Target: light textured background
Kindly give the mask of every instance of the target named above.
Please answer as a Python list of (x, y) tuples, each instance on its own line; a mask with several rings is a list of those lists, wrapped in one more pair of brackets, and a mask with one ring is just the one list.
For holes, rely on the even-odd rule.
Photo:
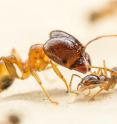
[[(85, 1), (75, 0), (22, 0), (18, 1), (14, 0), (1, 0), (0, 3), (0, 56), (9, 55), (12, 48), (16, 48), (21, 55), (24, 61), (28, 56), (28, 50), (32, 44), (47, 42), (49, 32), (54, 29), (58, 29), (66, 31), (78, 38), (84, 45), (90, 40), (95, 37), (103, 34), (117, 34), (117, 29), (116, 25), (117, 19), (117, 15), (106, 18), (102, 20), (95, 24), (89, 24), (87, 17), (91, 10), (99, 9), (110, 0), (89, 0)], [(0, 94), (0, 121), (2, 124), (6, 117), (10, 113), (18, 113), (22, 120), (22, 124), (61, 124), (72, 124), (70, 123), (79, 124), (103, 124), (116, 124), (117, 120), (117, 106), (116, 102), (117, 96), (117, 90), (110, 91), (107, 93), (103, 93), (93, 102), (88, 102), (84, 96), (77, 97), (75, 98), (65, 93), (65, 88), (63, 82), (54, 74), (52, 70), (47, 71), (39, 73), (44, 84), (51, 96), (55, 99), (60, 102), (60, 106), (55, 106), (49, 103), (36, 82), (32, 77), (24, 81), (16, 80), (14, 84), (7, 90)], [(117, 56), (116, 58), (117, 48), (117, 38), (109, 38), (107, 39), (103, 39), (102, 42), (96, 42), (90, 46), (87, 50), (90, 54), (92, 59), (93, 65), (101, 65), (104, 58), (107, 62), (108, 67), (116, 66), (117, 62)], [(69, 82), (71, 74), (77, 72), (60, 67), (61, 71)], [(74, 83), (78, 84), (78, 81)]]

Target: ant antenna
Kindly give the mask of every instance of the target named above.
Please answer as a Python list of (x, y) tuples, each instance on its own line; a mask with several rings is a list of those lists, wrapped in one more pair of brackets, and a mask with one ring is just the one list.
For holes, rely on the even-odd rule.
[(90, 66), (89, 64), (88, 68), (94, 68), (101, 69), (105, 69), (106, 68), (106, 71), (108, 71), (112, 73), (114, 73), (114, 71), (113, 70), (106, 67), (101, 67), (95, 66)]
[(105, 35), (99, 36), (91, 40), (85, 45), (84, 50), (85, 51), (88, 45), (97, 40), (98, 40), (102, 38), (113, 37), (117, 37), (117, 34), (113, 35)]

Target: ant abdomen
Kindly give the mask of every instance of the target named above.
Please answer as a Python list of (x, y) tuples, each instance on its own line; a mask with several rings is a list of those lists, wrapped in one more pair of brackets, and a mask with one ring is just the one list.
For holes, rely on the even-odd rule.
[(113, 67), (112, 69), (113, 73), (111, 73), (111, 75), (115, 83), (117, 83), (117, 75), (114, 75), (114, 73), (117, 73), (117, 67)]
[(0, 90), (4, 90), (10, 87), (12, 84), (14, 80), (15, 79), (13, 79), (8, 76), (6, 76), (1, 79), (3, 80), (0, 80)]
[(8, 71), (4, 63), (2, 62), (0, 62), (0, 91), (7, 89), (10, 85), (11, 87), (12, 82), (13, 84), (14, 79), (13, 76), (12, 78)]

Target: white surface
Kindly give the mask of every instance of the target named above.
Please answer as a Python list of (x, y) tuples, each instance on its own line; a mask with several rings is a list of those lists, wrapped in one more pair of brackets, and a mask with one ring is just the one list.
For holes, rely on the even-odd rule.
[[(15, 47), (21, 55), (24, 60), (27, 58), (29, 48), (32, 44), (44, 42), (48, 39), (48, 35), (51, 30), (56, 29), (60, 29), (66, 31), (70, 33), (79, 39), (84, 44), (88, 41), (97, 36), (104, 34), (116, 34), (117, 30), (116, 26), (117, 18), (113, 16), (113, 17), (103, 20), (95, 25), (89, 25), (86, 18), (87, 14), (90, 10), (94, 9), (98, 6), (102, 6), (107, 0), (88, 0), (86, 1), (74, 0), (25, 0), (15, 1), (17, 0), (5, 0), (0, 2), (0, 56), (9, 55), (12, 48)], [(65, 93), (65, 88), (63, 82), (54, 74), (52, 70), (48, 70), (48, 71), (40, 73), (43, 82), (51, 96), (55, 99), (60, 102), (60, 106), (55, 106), (49, 103), (45, 96), (43, 94), (40, 88), (34, 79), (30, 78), (24, 81), (16, 80), (14, 84), (8, 90), (1, 93), (0, 106), (0, 122), (2, 122), (8, 114), (13, 112), (21, 115), (22, 119), (22, 124), (61, 124), (72, 124), (70, 123), (79, 124), (111, 124), (116, 124), (117, 120), (117, 106), (116, 102), (117, 96), (117, 91), (116, 89), (107, 93), (103, 93), (97, 98), (95, 102), (88, 102), (86, 98), (82, 96), (76, 98), (73, 103), (73, 97)], [(100, 42), (98, 45), (91, 46), (92, 49), (88, 49), (94, 64), (102, 65), (102, 59), (106, 59), (107, 63), (109, 67), (116, 66), (117, 59), (116, 55), (117, 51), (117, 43), (115, 43), (116, 39), (111, 38), (109, 44)], [(75, 72), (64, 68), (60, 67), (61, 71), (65, 76), (68, 81), (70, 80), (70, 75)], [(50, 78), (50, 80), (47, 79)]]

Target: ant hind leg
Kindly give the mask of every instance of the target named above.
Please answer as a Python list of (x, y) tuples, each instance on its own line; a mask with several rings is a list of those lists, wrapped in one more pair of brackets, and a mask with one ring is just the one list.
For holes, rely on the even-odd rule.
[(103, 91), (103, 89), (100, 89), (97, 93), (90, 97), (89, 101), (95, 100), (95, 98), (99, 93)]
[(16, 61), (22, 62), (22, 60), (19, 54), (15, 48), (13, 48), (11, 52), (11, 56), (12, 55), (18, 60)]
[(12, 57), (10, 58), (5, 57), (1, 57), (0, 60), (1, 61), (3, 61), (4, 62), (7, 69), (10, 75), (10, 76), (14, 78), (14, 77), (18, 77), (17, 73), (16, 72), (15, 66), (14, 66), (12, 61), (8, 60), (10, 59), (14, 61)]

